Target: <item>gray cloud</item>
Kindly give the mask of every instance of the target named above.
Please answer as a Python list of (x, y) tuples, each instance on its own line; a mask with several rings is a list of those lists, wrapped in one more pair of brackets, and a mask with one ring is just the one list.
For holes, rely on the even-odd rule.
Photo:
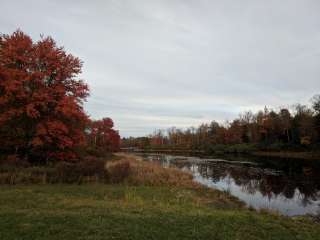
[(284, 106), (298, 102), (307, 102), (312, 95), (320, 91), (320, 2), (316, 0), (246, 0), (242, 1), (230, 0), (221, 1), (207, 0), (112, 0), (102, 1), (31, 0), (27, 1), (1, 0), (0, 31), (8, 34), (19, 28), (38, 40), (40, 34), (50, 35), (69, 52), (81, 58), (84, 62), (82, 77), (91, 85), (91, 96), (86, 104), (86, 110), (93, 118), (112, 117), (122, 136), (149, 134), (156, 128), (164, 128), (172, 126), (183, 127), (194, 125), (214, 119), (222, 121), (236, 117), (240, 111), (262, 108), (266, 105), (271, 107)]

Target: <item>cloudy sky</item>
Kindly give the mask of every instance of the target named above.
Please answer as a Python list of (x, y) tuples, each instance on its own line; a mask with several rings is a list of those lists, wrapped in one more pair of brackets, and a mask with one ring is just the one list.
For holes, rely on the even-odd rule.
[(265, 107), (288, 106), (297, 102), (307, 103), (311, 96), (320, 92), (320, 0), (115, 0), (78, 1), (64, 0), (1, 0), (0, 33), (11, 33), (18, 28), (36, 39), (42, 34), (51, 36), (70, 53), (81, 58), (84, 62), (82, 77), (90, 84), (91, 95), (85, 106), (87, 111), (93, 118), (112, 117), (122, 136), (138, 136), (150, 133), (157, 128), (196, 126), (200, 123), (214, 119), (219, 121), (230, 120), (237, 116), (239, 112), (250, 109), (254, 110)]

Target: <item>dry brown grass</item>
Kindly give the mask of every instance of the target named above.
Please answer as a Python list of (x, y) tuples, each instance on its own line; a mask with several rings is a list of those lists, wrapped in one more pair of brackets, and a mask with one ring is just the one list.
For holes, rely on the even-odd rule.
[[(134, 155), (128, 154), (120, 153), (116, 155), (122, 159), (114, 162), (109, 162), (106, 167), (110, 178), (111, 182), (120, 182), (119, 178), (123, 181), (130, 184), (135, 185), (160, 186), (164, 186), (191, 187), (198, 187), (199, 185), (192, 180), (193, 178), (190, 173), (184, 172), (175, 168), (164, 168), (158, 164), (153, 162), (147, 162), (143, 161), (140, 157)], [(117, 181), (112, 181), (112, 179), (117, 179)]]
[(66, 183), (88, 183), (105, 182), (107, 179), (107, 172), (105, 168), (105, 160), (93, 157), (89, 157), (79, 162), (74, 163), (70, 162), (60, 162), (53, 166), (31, 166), (25, 167), (25, 165), (20, 166), (14, 162), (6, 162), (6, 165), (0, 165), (0, 184), (8, 184), (12, 185), (17, 184), (43, 184)]
[(245, 204), (238, 199), (225, 192), (220, 191), (208, 188), (200, 184), (193, 181), (192, 173), (184, 172), (176, 168), (164, 168), (160, 165), (154, 162), (148, 162), (144, 161), (139, 157), (131, 154), (119, 153), (117, 155), (118, 161), (108, 162), (106, 166), (110, 183), (125, 183), (129, 185), (140, 186), (159, 186), (172, 187), (176, 189), (182, 189), (195, 192), (194, 201), (199, 204), (212, 205), (220, 208), (243, 207)]

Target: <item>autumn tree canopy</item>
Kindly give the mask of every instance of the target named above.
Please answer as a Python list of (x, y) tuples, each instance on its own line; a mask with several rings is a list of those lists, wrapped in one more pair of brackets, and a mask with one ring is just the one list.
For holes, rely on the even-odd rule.
[(88, 144), (94, 147), (99, 150), (101, 150), (107, 152), (111, 152), (116, 151), (119, 149), (120, 141), (120, 137), (118, 133), (118, 132), (113, 129), (114, 124), (111, 118), (104, 118), (100, 120), (91, 121), (89, 125), (87, 130)]
[(11, 35), (0, 35), (0, 152), (13, 153), (25, 158), (41, 159), (45, 161), (53, 159), (71, 159), (75, 157), (74, 148), (84, 143), (84, 129), (89, 119), (83, 109), (83, 103), (89, 93), (87, 84), (77, 78), (81, 71), (82, 63), (78, 58), (66, 53), (64, 49), (57, 46), (54, 40), (49, 37), (43, 38), (37, 42), (33, 42), (29, 36), (18, 30)]
[[(249, 111), (242, 113), (238, 118), (224, 124), (220, 124), (215, 121), (209, 123), (205, 123), (196, 128), (192, 127), (185, 129), (172, 128), (165, 130), (159, 130), (146, 137), (130, 138), (122, 139), (122, 146), (126, 147), (174, 149), (191, 150), (199, 150), (208, 152), (219, 149), (220, 146), (234, 153), (235, 149), (232, 145), (243, 145), (238, 147), (246, 150), (246, 144), (256, 149), (279, 150), (287, 149), (298, 150), (319, 150), (320, 142), (320, 95), (316, 95), (311, 99), (312, 107), (305, 105), (297, 104), (290, 110), (285, 108), (281, 108), (277, 111), (266, 108), (255, 113)], [(231, 146), (229, 150), (225, 145)]]

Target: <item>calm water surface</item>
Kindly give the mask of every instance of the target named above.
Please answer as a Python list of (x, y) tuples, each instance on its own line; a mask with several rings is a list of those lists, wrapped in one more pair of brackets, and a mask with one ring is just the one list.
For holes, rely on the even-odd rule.
[(163, 167), (175, 166), (185, 171), (189, 171), (194, 175), (194, 180), (209, 187), (221, 190), (226, 191), (242, 200), (249, 206), (259, 209), (264, 208), (274, 210), (289, 216), (311, 214), (320, 214), (320, 161), (284, 159), (256, 158), (227, 157), (222, 158), (203, 158), (167, 155), (147, 154), (143, 154), (144, 159), (148, 161), (158, 161)]

